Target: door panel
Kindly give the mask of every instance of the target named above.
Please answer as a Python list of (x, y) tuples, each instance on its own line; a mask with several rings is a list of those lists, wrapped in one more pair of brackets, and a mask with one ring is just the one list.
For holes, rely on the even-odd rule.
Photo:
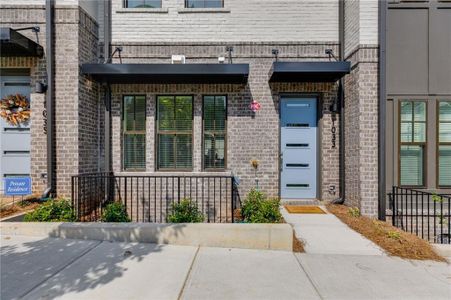
[[(30, 172), (30, 122), (16, 126), (12, 126), (0, 117), (0, 194), (3, 194), (3, 185), (5, 176), (29, 176)], [(11, 94), (21, 94), (30, 99), (30, 76), (1, 76), (1, 98)]]
[(317, 198), (317, 98), (282, 98), (281, 103), (281, 198), (288, 199)]

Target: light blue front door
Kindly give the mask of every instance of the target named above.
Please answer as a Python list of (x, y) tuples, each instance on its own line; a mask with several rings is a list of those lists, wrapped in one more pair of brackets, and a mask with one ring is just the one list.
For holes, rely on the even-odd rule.
[[(29, 122), (25, 124), (16, 125), (12, 125), (6, 122), (4, 119), (0, 118), (0, 196), (3, 195), (3, 189), (4, 179), (10, 177), (25, 177), (30, 175), (30, 126)], [(28, 99), (30, 99), (30, 76), (1, 76), (0, 85), (1, 83), (1, 97), (3, 98), (9, 95), (23, 94)]]
[(282, 96), (281, 101), (281, 199), (312, 199), (317, 198), (317, 98), (283, 98)]

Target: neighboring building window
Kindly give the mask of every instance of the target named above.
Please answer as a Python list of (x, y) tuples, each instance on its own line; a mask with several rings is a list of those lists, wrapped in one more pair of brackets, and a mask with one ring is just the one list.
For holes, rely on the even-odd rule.
[(225, 155), (226, 133), (226, 117), (227, 113), (226, 96), (203, 96), (203, 161), (204, 169), (225, 169)]
[(447, 187), (451, 186), (451, 101), (439, 101), (439, 124), (438, 128), (439, 132), (438, 137), (438, 162), (439, 168), (438, 173), (439, 177), (438, 181), (440, 187)]
[(185, 7), (188, 8), (222, 8), (224, 5), (224, 1), (222, 0), (185, 0)]
[(400, 186), (424, 186), (425, 181), (424, 177), (426, 140), (426, 101), (401, 101), (400, 106)]
[(193, 96), (158, 96), (157, 101), (157, 126), (158, 152), (157, 161), (158, 169), (163, 170), (165, 169), (170, 170), (178, 169), (185, 170), (192, 170), (192, 140), (193, 118)]
[(146, 134), (146, 100), (145, 96), (124, 96), (123, 99), (123, 165), (125, 170), (145, 170), (146, 146), (145, 148)]
[(163, 2), (160, 0), (125, 0), (124, 5), (125, 8), (160, 8), (162, 7), (161, 3)]

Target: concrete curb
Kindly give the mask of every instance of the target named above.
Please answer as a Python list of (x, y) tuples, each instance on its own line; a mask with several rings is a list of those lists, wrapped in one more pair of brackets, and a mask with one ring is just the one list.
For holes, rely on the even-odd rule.
[(292, 251), (293, 238), (292, 227), (288, 224), (207, 224), (203, 223), (189, 224), (162, 224), (140, 223), (40, 223), (9, 222), (0, 224), (0, 234), (5, 235), (18, 235), (90, 240), (122, 242), (133, 242), (214, 247), (256, 249), (280, 250)]

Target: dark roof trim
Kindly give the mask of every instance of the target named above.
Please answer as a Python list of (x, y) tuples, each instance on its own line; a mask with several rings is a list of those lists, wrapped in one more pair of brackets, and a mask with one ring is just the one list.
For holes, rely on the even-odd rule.
[(246, 84), (249, 72), (249, 64), (82, 64), (82, 73), (91, 76), (96, 80), (101, 82), (116, 83), (135, 83), (144, 84), (148, 83), (165, 84), (193, 84), (197, 83), (202, 84)]
[(270, 74), (270, 82), (334, 82), (340, 79), (345, 75), (350, 73), (351, 63), (344, 61), (340, 61), (338, 62), (274, 62), (272, 70)]
[(11, 28), (0, 28), (0, 53), (1, 57), (25, 57), (29, 56), (36, 57), (42, 57), (44, 53), (42, 46)]

